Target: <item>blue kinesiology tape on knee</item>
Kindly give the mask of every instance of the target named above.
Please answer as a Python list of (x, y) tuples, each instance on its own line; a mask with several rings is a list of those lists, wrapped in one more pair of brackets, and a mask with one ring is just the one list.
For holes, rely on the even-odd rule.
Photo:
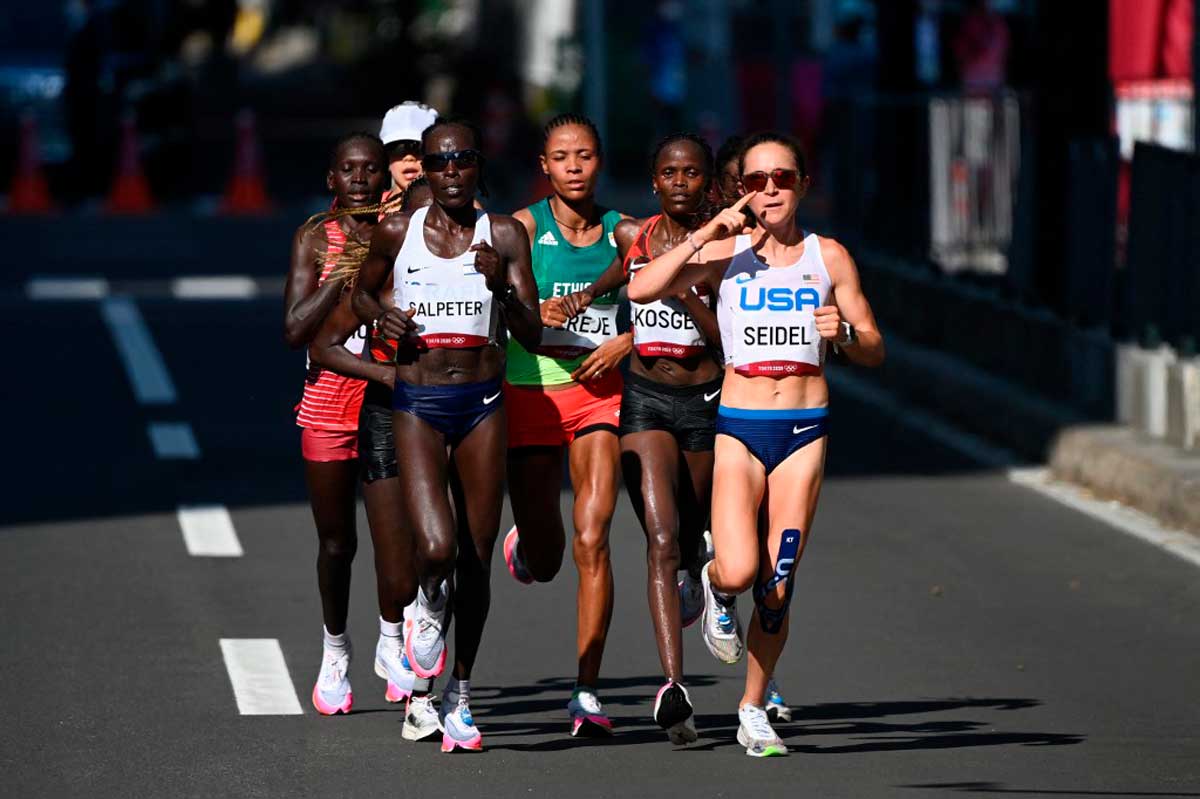
[[(792, 528), (783, 531), (772, 576), (767, 583), (756, 582), (753, 594), (760, 624), (765, 633), (776, 634), (781, 628), (792, 598), (794, 587), (793, 575), (801, 541), (801, 530)], [(786, 582), (784, 598), (779, 608), (771, 608), (766, 603), (767, 595), (781, 582)]]

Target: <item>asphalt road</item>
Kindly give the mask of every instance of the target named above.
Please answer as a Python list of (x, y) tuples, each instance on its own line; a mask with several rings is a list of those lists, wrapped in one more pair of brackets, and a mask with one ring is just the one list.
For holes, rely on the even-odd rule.
[[(685, 667), (697, 711), (700, 741), (676, 750), (649, 718), (660, 677), (646, 605), (643, 538), (624, 496), (612, 532), (618, 601), (600, 691), (618, 732), (608, 741), (569, 738), (565, 709), (574, 670), (574, 570), (568, 565), (550, 586), (521, 587), (495, 561), (493, 610), (473, 682), (473, 707), (487, 751), (448, 758), (433, 743), (402, 742), (400, 709), (386, 704), (370, 658), (377, 632), (369, 535), (363, 517), (349, 629), (359, 655), (352, 667), (356, 711), (347, 717), (321, 718), (307, 701), (319, 663), (321, 626), (314, 571), (315, 536), (305, 500), (292, 406), (298, 397), (303, 363), (280, 340), (278, 298), (191, 302), (156, 294), (135, 300), (173, 382), (175, 401), (148, 405), (136, 398), (99, 303), (25, 300), (18, 282), (31, 271), (150, 278), (172, 273), (172, 259), (125, 242), (115, 250), (58, 240), (41, 260), (20, 266), (0, 301), (10, 342), (3, 404), (9, 465), (0, 520), (0, 597), (6, 642), (0, 654), (8, 710), (0, 730), (0, 781), (7, 796), (613, 796), (685, 796), (935, 797), (956, 795), (1200, 797), (1200, 576), (1195, 567), (980, 468), (878, 409), (835, 395), (827, 481), (793, 604), (792, 635), (777, 675), (797, 719), (778, 728), (794, 754), (765, 762), (747, 758), (733, 740), (743, 667), (725, 667), (709, 657), (694, 629), (686, 636)], [(219, 645), (220, 639), (277, 639), (302, 715), (241, 716)], [(226, 505), (245, 554), (228, 558), (191, 557), (181, 535), (175, 508), (199, 502)], [(160, 460), (146, 435), (149, 422), (188, 422), (201, 454), (196, 460)], [(187, 264), (220, 273), (214, 258), (189, 250)]]

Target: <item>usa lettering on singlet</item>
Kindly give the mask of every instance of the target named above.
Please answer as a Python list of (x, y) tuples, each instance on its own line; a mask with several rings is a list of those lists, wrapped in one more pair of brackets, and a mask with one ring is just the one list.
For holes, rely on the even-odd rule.
[(412, 214), (407, 233), (394, 265), (394, 300), (397, 308), (412, 311), (418, 337), (425, 347), (457, 349), (483, 346), (496, 341), (498, 314), (484, 276), (475, 269), (476, 254), (469, 247), (482, 242), (490, 242), (490, 223), (486, 213), (478, 212), (472, 242), (463, 253), (451, 258), (443, 258), (432, 253), (425, 242), (424, 223), (429, 209), (425, 206)]
[[(672, 297), (644, 303), (630, 303), (634, 348), (643, 357), (657, 357), (688, 358), (702, 353), (706, 347), (706, 340), (689, 311), (679, 299)], [(626, 258), (625, 267), (631, 283), (635, 280), (637, 272), (650, 261), (648, 237), (660, 220), (662, 215), (655, 215), (642, 227)], [(705, 285), (690, 289), (707, 302), (709, 292)]]
[[(351, 431), (357, 429), (359, 411), (366, 382), (327, 370), (313, 370), (306, 356), (308, 375), (301, 401), (297, 407), (297, 424), (305, 428), (335, 431)], [(318, 285), (323, 284), (333, 272), (345, 248), (346, 236), (335, 219), (323, 223), (327, 245), (324, 265), (318, 279)], [(365, 326), (359, 326), (344, 345), (352, 354), (361, 355), (368, 332)]]
[(831, 289), (831, 282), (820, 252), (819, 240), (813, 233), (804, 238), (804, 249), (799, 261), (787, 267), (771, 267), (759, 260), (752, 249), (750, 236), (737, 236), (732, 259), (723, 277), (719, 292), (718, 319), (727, 364), (732, 364), (739, 375), (780, 377), (819, 373), (825, 357), (825, 345), (816, 330), (814, 311), (826, 303)]

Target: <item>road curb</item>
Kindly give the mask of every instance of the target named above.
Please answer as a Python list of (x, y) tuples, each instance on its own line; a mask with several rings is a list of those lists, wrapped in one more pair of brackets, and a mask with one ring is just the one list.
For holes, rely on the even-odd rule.
[(956, 358), (888, 333), (885, 338), (888, 352), (884, 365), (871, 376), (905, 401), (930, 410), (963, 429), (1008, 448), (1021, 457), (1035, 463), (1047, 462), (1055, 478), (1081, 485), (1102, 498), (1118, 500), (1148, 514), (1166, 526), (1181, 529), (1200, 537), (1200, 453), (1188, 452), (1139, 433), (1130, 427), (1087, 420), (1076, 412)]
[(1126, 426), (1106, 424), (1072, 426), (1059, 432), (1050, 450), (1049, 465), (1054, 477), (1083, 485), (1101, 497), (1117, 500), (1148, 513), (1166, 525), (1200, 535), (1200, 455), (1191, 454), (1149, 438)]

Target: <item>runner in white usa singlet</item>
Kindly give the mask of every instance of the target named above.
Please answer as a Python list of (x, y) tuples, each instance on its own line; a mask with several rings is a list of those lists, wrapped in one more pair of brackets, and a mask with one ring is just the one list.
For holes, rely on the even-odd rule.
[(814, 311), (825, 305), (830, 293), (831, 282), (821, 255), (817, 236), (810, 234), (805, 237), (803, 255), (791, 266), (771, 267), (756, 258), (749, 235), (738, 236), (734, 244), (734, 255), (724, 273), (719, 294), (718, 317), (726, 363), (740, 375), (777, 377), (819, 373), (825, 357), (825, 341), (817, 334)]

